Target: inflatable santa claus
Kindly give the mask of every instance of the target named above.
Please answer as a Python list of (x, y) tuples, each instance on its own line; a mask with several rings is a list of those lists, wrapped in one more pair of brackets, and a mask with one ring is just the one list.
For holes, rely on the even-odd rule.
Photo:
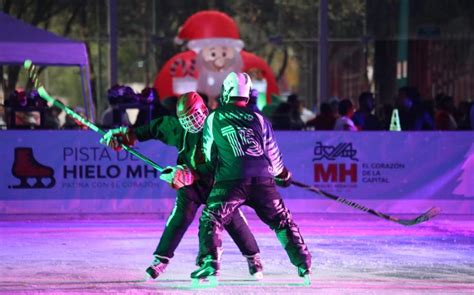
[(167, 61), (156, 77), (154, 85), (162, 99), (192, 91), (196, 91), (208, 97), (208, 104), (212, 109), (216, 106), (222, 83), (225, 77), (231, 72), (238, 72), (245, 71), (252, 76), (253, 84), (260, 94), (258, 104), (260, 108), (269, 102), (272, 94), (278, 94), (278, 89), (275, 77), (271, 69), (263, 59), (249, 52), (243, 51), (244, 43), (240, 38), (239, 30), (234, 20), (224, 13), (217, 11), (201, 11), (189, 17), (179, 31), (176, 42), (187, 42), (188, 51), (177, 54)]

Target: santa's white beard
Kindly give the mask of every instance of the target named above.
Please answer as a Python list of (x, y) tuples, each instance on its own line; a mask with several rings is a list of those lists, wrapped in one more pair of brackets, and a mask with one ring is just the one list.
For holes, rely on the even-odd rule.
[(229, 67), (221, 71), (213, 71), (206, 68), (204, 59), (199, 53), (196, 58), (196, 64), (199, 71), (199, 75), (197, 88), (197, 92), (206, 94), (209, 99), (209, 103), (215, 100), (220, 94), (222, 83), (229, 73), (234, 72), (238, 72), (242, 71), (243, 66), (243, 62), (240, 53), (236, 51), (234, 58)]

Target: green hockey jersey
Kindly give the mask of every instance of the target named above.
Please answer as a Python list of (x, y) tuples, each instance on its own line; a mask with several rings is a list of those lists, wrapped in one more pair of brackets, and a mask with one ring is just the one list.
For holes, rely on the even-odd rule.
[(178, 150), (177, 164), (182, 165), (184, 164), (199, 173), (201, 177), (213, 177), (213, 166), (211, 162), (206, 163), (204, 157), (202, 148), (203, 144), (202, 136), (202, 132), (196, 133), (189, 133), (183, 128), (176, 117), (168, 116), (163, 116), (153, 120), (148, 124), (138, 127), (134, 130), (138, 141), (146, 141), (152, 139), (159, 140), (168, 145), (175, 146)]
[(207, 161), (213, 162), (217, 161), (215, 177), (217, 181), (241, 179), (252, 177), (272, 177), (279, 174), (283, 169), (282, 156), (276, 143), (271, 125), (265, 117), (259, 113), (255, 112), (249, 108), (236, 106), (232, 104), (228, 104), (218, 108), (207, 117), (203, 130), (204, 136), (204, 151)]

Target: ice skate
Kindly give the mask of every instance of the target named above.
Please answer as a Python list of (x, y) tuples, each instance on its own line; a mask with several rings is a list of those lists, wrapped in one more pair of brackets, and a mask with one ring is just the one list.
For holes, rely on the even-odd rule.
[(310, 269), (306, 267), (298, 267), (298, 275), (304, 279), (304, 285), (308, 285), (307, 286), (311, 285), (311, 279), (310, 274), (311, 276), (311, 269)]
[(198, 270), (191, 273), (192, 285), (193, 288), (206, 287), (214, 287), (218, 285), (217, 277), (219, 274), (219, 270), (220, 266), (218, 261), (211, 259), (213, 258), (206, 257), (203, 263)]
[(146, 270), (146, 272), (149, 278), (154, 279), (158, 278), (165, 270), (168, 265), (168, 260), (166, 260), (166, 264), (164, 261), (165, 259), (155, 256), (155, 258), (152, 264)]
[(263, 279), (263, 266), (260, 259), (260, 255), (259, 254), (255, 254), (255, 255), (246, 257), (247, 259), (249, 272), (256, 280), (260, 280)]
[[(47, 166), (40, 164), (34, 157), (32, 148), (26, 147), (15, 148), (15, 155), (14, 162), (12, 168), (12, 174), (20, 180), (20, 184), (11, 186), (9, 187), (17, 189), (42, 188), (50, 188), (54, 186), (56, 182), (54, 175), (54, 170)], [(28, 183), (29, 178), (33, 178), (37, 181), (33, 184)], [(44, 179), (49, 179), (49, 182), (46, 184), (42, 183)]]

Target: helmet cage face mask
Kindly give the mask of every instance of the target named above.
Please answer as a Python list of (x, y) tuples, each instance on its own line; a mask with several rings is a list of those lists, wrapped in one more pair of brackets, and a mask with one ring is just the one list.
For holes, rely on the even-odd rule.
[(201, 131), (203, 129), (205, 120), (207, 117), (209, 112), (208, 111), (207, 107), (204, 106), (194, 110), (183, 116), (179, 116), (178, 118), (181, 125), (187, 132), (193, 133), (197, 133)]

